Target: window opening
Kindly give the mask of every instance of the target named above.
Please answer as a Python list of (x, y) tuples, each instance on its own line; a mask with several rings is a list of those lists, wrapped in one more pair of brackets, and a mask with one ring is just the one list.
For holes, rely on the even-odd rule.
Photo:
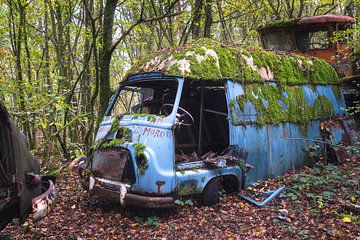
[(320, 50), (324, 50), (330, 48), (330, 43), (328, 34), (328, 30), (325, 26), (325, 28), (309, 29), (302, 29), (298, 31), (295, 32), (299, 50), (302, 51)]
[(194, 123), (189, 126), (180, 125), (174, 130), (175, 136), (175, 146), (176, 154), (175, 159), (177, 164), (199, 161), (203, 156), (208, 155), (220, 154), (229, 147), (229, 124), (226, 98), (224, 85), (217, 83), (215, 84), (211, 82), (208, 83), (196, 81), (185, 81), (180, 103), (180, 107), (189, 112), (194, 119)]
[(264, 43), (265, 49), (275, 50), (286, 51), (291, 51), (295, 50), (295, 45), (293, 39), (292, 32), (290, 31), (275, 31), (273, 32), (266, 32), (264, 35)]

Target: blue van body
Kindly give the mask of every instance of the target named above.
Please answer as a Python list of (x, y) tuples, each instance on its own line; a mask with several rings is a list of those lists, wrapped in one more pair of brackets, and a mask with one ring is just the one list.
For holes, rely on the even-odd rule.
[[(287, 171), (298, 168), (309, 162), (309, 148), (316, 153), (323, 153), (328, 150), (328, 142), (332, 145), (350, 143), (349, 137), (351, 133), (345, 119), (345, 103), (338, 84), (325, 83), (319, 84), (308, 82), (290, 85), (287, 89), (277, 81), (266, 79), (260, 86), (268, 86), (281, 92), (285, 100), (295, 87), (306, 103), (296, 102), (295, 105), (307, 105), (309, 109), (314, 108), (320, 98), (328, 103), (327, 115), (315, 117), (301, 123), (296, 121), (266, 122), (257, 122), (264, 113), (247, 97), (246, 88), (255, 83), (226, 78), (209, 81), (195, 80), (192, 76), (159, 72), (149, 69), (130, 75), (119, 86), (110, 102), (104, 118), (99, 127), (96, 139), (97, 146), (86, 167), (91, 171), (81, 171), (88, 189), (94, 194), (119, 202), (123, 205), (133, 205), (151, 207), (159, 207), (172, 206), (179, 197), (189, 195), (193, 196), (198, 195), (203, 197), (204, 202), (212, 204), (216, 202), (218, 189), (233, 186), (233, 191), (259, 180), (263, 180), (282, 175)], [(124, 109), (135, 94), (139, 94), (140, 98), (137, 105), (133, 105), (126, 110), (138, 113), (123, 113), (119, 116), (116, 110), (118, 102), (122, 102)], [(159, 114), (141, 112), (146, 103), (156, 104)], [(286, 111), (291, 105), (279, 99), (276, 104)], [(337, 127), (331, 130), (327, 129), (326, 121), (333, 121)], [(201, 61), (209, 55), (213, 61), (214, 53), (205, 49), (207, 54), (204, 58), (197, 57), (197, 61)], [(250, 60), (246, 62), (265, 77), (273, 74), (264, 75)], [(160, 103), (155, 101), (156, 91), (160, 91), (162, 99)], [(131, 89), (131, 94), (124, 98), (120, 97), (123, 92)], [(264, 99), (263, 105), (270, 108), (268, 100)], [(330, 135), (324, 137), (324, 130), (331, 131)], [(252, 98), (258, 98), (255, 92), (250, 92)], [(244, 98), (243, 104), (233, 104), (239, 102), (239, 98)], [(146, 93), (147, 89), (152, 87), (156, 89)], [(320, 100), (320, 111), (324, 108)], [(216, 153), (211, 152), (212, 148), (216, 149)], [(172, 108), (166, 112), (163, 108)]]

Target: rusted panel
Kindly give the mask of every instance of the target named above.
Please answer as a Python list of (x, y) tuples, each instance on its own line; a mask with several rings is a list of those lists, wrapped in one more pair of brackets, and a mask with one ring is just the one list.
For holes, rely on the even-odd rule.
[(350, 124), (355, 122), (351, 119), (340, 117), (339, 118), (326, 120), (321, 123), (321, 128), (324, 139), (328, 144), (328, 148), (330, 153), (335, 160), (340, 163), (344, 162), (349, 156), (349, 146), (350, 146), (357, 142), (355, 134), (356, 124)]
[(53, 208), (55, 204), (56, 200), (56, 193), (54, 185), (52, 181), (50, 180), (42, 182), (42, 188), (47, 190), (39, 196), (36, 196), (38, 197), (32, 199), (32, 206), (33, 216), (32, 216), (34, 221), (37, 221), (46, 216)]
[[(255, 167), (248, 174), (247, 184), (259, 180), (264, 180), (273, 177), (282, 175), (287, 171), (302, 166), (306, 164), (308, 154), (304, 149), (315, 143), (311, 140), (322, 139), (322, 134), (320, 130), (320, 120), (316, 120), (303, 123), (306, 124), (306, 130), (302, 129), (300, 124), (285, 122), (277, 125), (273, 124), (263, 125), (259, 126), (253, 123), (258, 114), (254, 106), (246, 103), (243, 112), (239, 109), (233, 112), (234, 121), (231, 121), (230, 127), (230, 144), (238, 146), (245, 149), (249, 152), (247, 163)], [(325, 96), (329, 101), (333, 107), (334, 115), (343, 116), (345, 113), (344, 108), (345, 106), (343, 97), (339, 99), (335, 96), (331, 86), (316, 86), (314, 90), (310, 85), (303, 85), (302, 90), (306, 101), (311, 108), (318, 96)], [(243, 93), (241, 83), (227, 82), (228, 90), (228, 100), (230, 101)], [(320, 148), (324, 148), (324, 144), (320, 144)]]
[(298, 22), (298, 25), (312, 24), (325, 23), (334, 23), (338, 22), (345, 23), (354, 23), (355, 21), (356, 20), (352, 17), (348, 16), (330, 15), (322, 15), (318, 16), (306, 17), (301, 18)]

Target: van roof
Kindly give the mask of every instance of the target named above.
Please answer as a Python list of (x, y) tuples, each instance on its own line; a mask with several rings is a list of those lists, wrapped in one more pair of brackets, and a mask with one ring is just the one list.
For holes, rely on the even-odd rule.
[(179, 46), (162, 50), (154, 54), (147, 55), (137, 61), (130, 69), (127, 75), (128, 77), (138, 73), (161, 72), (166, 75), (171, 76), (179, 76), (189, 78), (196, 80), (211, 80), (219, 81), (227, 79), (242, 82), (255, 82), (262, 83), (268, 81), (276, 81), (281, 84), (291, 85), (306, 84), (339, 84), (338, 76), (333, 67), (323, 60), (313, 57), (306, 57), (290, 53), (269, 51), (258, 48), (256, 49), (248, 49), (237, 47), (224, 45), (216, 41), (205, 39), (200, 39), (183, 46)]
[(277, 28), (283, 28), (313, 24), (337, 23), (342, 23), (346, 24), (346, 23), (350, 24), (355, 22), (355, 20), (353, 17), (341, 15), (320, 15), (318, 16), (313, 16), (305, 17), (294, 19), (287, 19), (272, 21), (263, 25), (262, 25), (257, 29), (260, 31), (264, 29)]

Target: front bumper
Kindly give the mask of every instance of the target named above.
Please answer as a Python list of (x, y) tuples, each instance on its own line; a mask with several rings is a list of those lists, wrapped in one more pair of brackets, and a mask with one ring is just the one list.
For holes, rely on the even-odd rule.
[[(90, 180), (89, 190), (92, 195), (96, 195), (108, 200), (120, 203), (123, 207), (128, 205), (141, 207), (152, 208), (159, 208), (174, 207), (174, 198), (170, 196), (161, 196), (157, 197), (151, 196), (146, 196), (127, 192), (130, 186), (125, 186), (125, 184), (108, 180), (102, 179), (96, 179)], [(97, 183), (103, 183), (105, 182), (109, 185), (110, 181), (112, 186), (110, 190), (110, 188)], [(95, 184), (91, 184), (92, 181)]]

